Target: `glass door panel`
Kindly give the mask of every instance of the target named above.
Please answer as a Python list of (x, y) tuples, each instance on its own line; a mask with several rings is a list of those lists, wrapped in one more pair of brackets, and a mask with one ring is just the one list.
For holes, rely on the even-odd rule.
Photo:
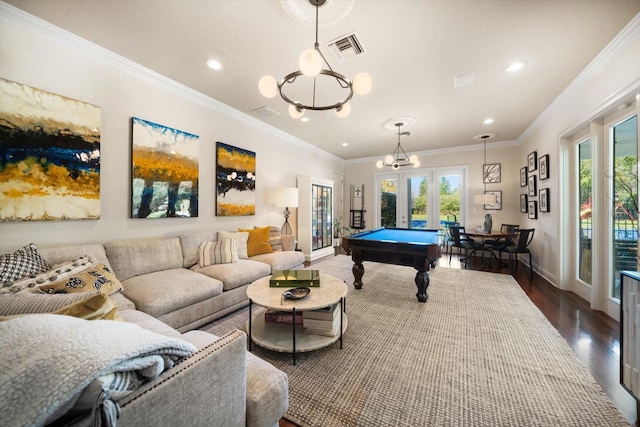
[(379, 211), (380, 225), (383, 227), (392, 228), (397, 227), (398, 221), (397, 201), (398, 195), (398, 178), (381, 178), (379, 181), (378, 195), (379, 193)]
[(592, 207), (591, 203), (592, 199), (592, 172), (591, 149), (591, 140), (588, 139), (578, 144), (578, 184), (579, 194), (578, 207), (579, 217), (577, 222), (579, 225), (579, 241), (577, 246), (579, 267), (578, 265), (578, 275), (579, 279), (591, 286), (592, 274)]
[(461, 193), (460, 189), (461, 183), (461, 174), (445, 174), (440, 176), (440, 221), (445, 221), (458, 222), (461, 217), (460, 212), (460, 205)]
[(613, 148), (613, 163), (610, 167), (613, 172), (612, 182), (613, 188), (612, 212), (610, 225), (613, 259), (610, 296), (620, 300), (620, 270), (637, 271), (638, 212), (638, 199), (637, 116), (633, 116), (612, 127), (611, 133)]
[(427, 182), (427, 176), (421, 176), (419, 177), (412, 177), (407, 180), (409, 197), (408, 198), (409, 203), (408, 210), (408, 228), (415, 229), (426, 229), (428, 222), (428, 211)]

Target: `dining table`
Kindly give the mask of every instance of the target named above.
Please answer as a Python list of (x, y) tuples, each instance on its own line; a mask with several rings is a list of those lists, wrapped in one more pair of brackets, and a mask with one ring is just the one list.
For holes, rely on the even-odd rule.
[[(486, 240), (494, 240), (499, 242), (500, 240), (509, 238), (513, 237), (513, 233), (505, 233), (500, 231), (490, 232), (481, 231), (475, 230), (470, 230), (463, 233), (464, 236), (473, 239), (482, 239), (482, 250), (481, 265), (484, 265), (485, 243)], [(508, 267), (508, 263), (502, 262), (496, 255), (493, 251), (490, 251), (491, 254), (497, 262), (499, 268), (504, 268)]]

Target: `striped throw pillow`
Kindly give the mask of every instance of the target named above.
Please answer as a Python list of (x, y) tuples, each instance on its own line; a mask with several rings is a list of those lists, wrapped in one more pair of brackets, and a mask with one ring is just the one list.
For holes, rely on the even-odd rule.
[(236, 238), (227, 238), (212, 242), (202, 242), (199, 248), (198, 255), (198, 262), (200, 268), (215, 264), (233, 263), (238, 262), (238, 244)]

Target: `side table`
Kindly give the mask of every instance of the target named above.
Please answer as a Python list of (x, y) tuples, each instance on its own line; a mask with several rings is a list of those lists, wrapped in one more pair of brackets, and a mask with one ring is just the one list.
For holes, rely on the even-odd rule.
[[(292, 353), (293, 364), (296, 365), (296, 352), (302, 352), (311, 351), (326, 347), (339, 340), (342, 349), (342, 338), (348, 324), (348, 320), (345, 310), (345, 301), (348, 289), (345, 283), (336, 277), (320, 273), (320, 287), (312, 287), (309, 295), (304, 298), (296, 300), (289, 300), (282, 298), (282, 292), (288, 288), (281, 288), (269, 287), (269, 276), (260, 279), (252, 283), (247, 289), (247, 294), (249, 298), (249, 317), (247, 324), (249, 343), (249, 351), (252, 351), (252, 343), (273, 351)], [(265, 322), (264, 315), (268, 309), (279, 311), (292, 312), (294, 320), (296, 312), (320, 309), (336, 303), (340, 303), (340, 324), (339, 333), (336, 337), (304, 333), (303, 325), (272, 322)], [(262, 307), (254, 310), (254, 304)]]

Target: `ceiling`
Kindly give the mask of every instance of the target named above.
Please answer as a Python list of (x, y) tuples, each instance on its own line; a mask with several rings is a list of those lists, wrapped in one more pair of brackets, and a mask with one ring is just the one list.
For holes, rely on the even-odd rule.
[[(307, 123), (289, 117), (286, 103), (280, 98), (265, 99), (258, 91), (258, 79), (267, 73), (279, 79), (296, 70), (300, 52), (314, 46), (314, 8), (305, 0), (82, 0), (7, 0), (6, 2), (200, 92), (346, 160), (387, 155), (394, 150), (397, 140), (395, 126), (384, 127), (383, 122), (400, 117), (415, 118), (415, 125), (403, 129), (411, 132), (411, 136), (401, 138), (403, 148), (409, 153), (426, 150), (477, 144), (473, 137), (488, 132), (499, 133), (491, 142), (516, 140), (540, 114), (558, 96), (640, 10), (640, 0), (331, 0), (319, 10), (321, 24), (319, 30), (320, 48), (333, 69), (349, 78), (364, 70), (373, 76), (373, 90), (367, 96), (353, 96), (350, 116), (341, 120), (332, 112), (306, 111)], [(365, 53), (339, 62), (330, 51), (327, 43), (355, 31)], [(293, 19), (285, 7), (311, 16), (307, 26)], [(505, 73), (504, 68), (517, 59), (528, 64), (517, 73)], [(267, 119), (252, 112), (265, 106), (281, 114)], [(473, 84), (454, 88), (455, 77), (472, 75)], [(212, 57), (220, 61), (223, 69), (216, 71), (207, 68), (204, 62)], [(487, 118), (494, 118), (492, 125), (482, 123)]]

